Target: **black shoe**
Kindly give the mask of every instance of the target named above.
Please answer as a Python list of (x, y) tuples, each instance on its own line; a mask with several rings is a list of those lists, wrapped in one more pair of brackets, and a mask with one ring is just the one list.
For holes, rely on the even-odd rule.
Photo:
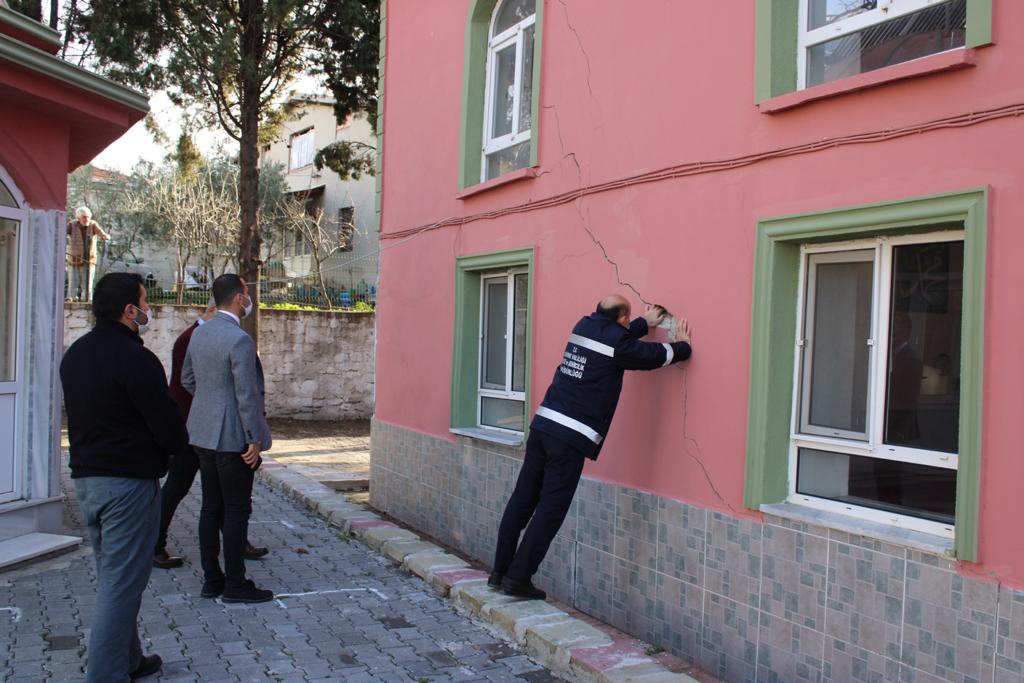
[(179, 556), (170, 556), (165, 549), (154, 553), (153, 562), (153, 567), (164, 569), (169, 569), (181, 567), (184, 563), (184, 558)]
[(225, 581), (222, 577), (221, 579), (204, 581), (201, 592), (201, 597), (206, 598), (215, 598), (219, 596), (224, 592)]
[(532, 600), (542, 600), (546, 599), (546, 592), (535, 587), (531, 581), (519, 581), (509, 577), (505, 577), (501, 583), (501, 592), (506, 595)]
[(256, 547), (247, 542), (244, 552), (244, 559), (249, 560), (258, 560), (268, 554), (269, 550), (267, 547)]
[(272, 591), (257, 588), (252, 580), (247, 580), (241, 587), (235, 588), (226, 588), (223, 593), (222, 597), (222, 601), (226, 603), (260, 603), (267, 602), (273, 599), (274, 595)]
[(495, 571), (491, 573), (489, 577), (487, 582), (488, 586), (496, 589), (500, 589), (503, 581), (504, 575)]
[(128, 675), (133, 680), (146, 677), (154, 674), (160, 670), (162, 666), (162, 660), (160, 656), (156, 654), (152, 654), (143, 657), (138, 667)]

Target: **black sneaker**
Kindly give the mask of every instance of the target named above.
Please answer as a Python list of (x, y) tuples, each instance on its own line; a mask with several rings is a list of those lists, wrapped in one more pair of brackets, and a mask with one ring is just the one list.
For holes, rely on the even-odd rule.
[(260, 603), (267, 602), (273, 599), (274, 595), (272, 591), (257, 588), (252, 580), (246, 580), (242, 586), (235, 588), (226, 588), (223, 593), (222, 597), (222, 601), (226, 603)]
[(156, 654), (152, 654), (143, 657), (138, 667), (133, 671), (129, 675), (132, 680), (143, 678), (157, 673), (162, 668), (162, 660), (160, 656)]
[(489, 577), (487, 582), (488, 586), (500, 590), (504, 576), (503, 574), (496, 572), (492, 572)]
[(224, 592), (225, 581), (222, 577), (221, 579), (204, 581), (201, 592), (201, 597), (206, 598), (215, 598), (219, 596)]
[(531, 600), (542, 600), (546, 599), (546, 595), (545, 591), (535, 587), (531, 581), (519, 581), (509, 577), (505, 577), (501, 583), (501, 592), (506, 595)]

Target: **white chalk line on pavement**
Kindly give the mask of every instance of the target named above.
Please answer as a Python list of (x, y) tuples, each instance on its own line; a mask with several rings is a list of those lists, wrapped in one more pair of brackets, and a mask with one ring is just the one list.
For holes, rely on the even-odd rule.
[(16, 623), (20, 622), (22, 616), (22, 612), (20, 608), (11, 606), (13, 607), (0, 607), (0, 612), (10, 612), (13, 622)]
[(266, 520), (254, 521), (250, 520), (247, 524), (280, 524), (284, 526), (289, 529), (294, 530), (296, 527), (292, 524), (286, 521), (282, 520)]
[(302, 597), (313, 595), (317, 595), (358, 592), (369, 592), (374, 594), (383, 600), (389, 600), (389, 598), (382, 592), (374, 588), (345, 588), (341, 589), (333, 589), (317, 591), (312, 591), (296, 593), (284, 593), (275, 595), (274, 598), (279, 607), (283, 609), (287, 609), (286, 605), (282, 602), (281, 598)]

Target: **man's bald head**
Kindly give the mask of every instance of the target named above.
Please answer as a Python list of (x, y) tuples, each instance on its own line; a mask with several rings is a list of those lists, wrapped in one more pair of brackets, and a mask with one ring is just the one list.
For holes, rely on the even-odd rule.
[(610, 294), (602, 299), (597, 306), (597, 312), (614, 321), (623, 326), (628, 328), (631, 311), (631, 306), (628, 300), (620, 294)]

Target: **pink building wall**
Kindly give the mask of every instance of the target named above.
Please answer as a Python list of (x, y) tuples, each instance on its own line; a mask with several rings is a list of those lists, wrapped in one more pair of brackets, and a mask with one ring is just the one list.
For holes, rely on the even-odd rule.
[(986, 186), (990, 189), (979, 564), (960, 569), (1024, 588), (1024, 549), (1016, 519), (1024, 462), (1020, 455), (1019, 423), (1024, 405), (1024, 360), (1019, 351), (1024, 309), (1017, 300), (1024, 287), (1023, 251), (1024, 121), (1012, 117), (869, 144), (830, 148), (729, 170), (617, 189), (551, 208), (429, 231), (404, 242), (388, 239), (389, 233), (554, 196), (562, 192), (673, 165), (737, 157), (857, 133), (881, 131), (1024, 102), (1024, 82), (1018, 77), (1024, 46), (1011, 29), (1024, 24), (1024, 3), (995, 1), (994, 45), (974, 51), (975, 66), (848, 93), (767, 116), (754, 105), (754, 3), (686, 3), (663, 0), (644, 3), (602, 3), (599, 12), (580, 0), (546, 4), (540, 89), (539, 176), (457, 200), (464, 31), (469, 1), (438, 3), (388, 3), (383, 203), (376, 420), (449, 440), (455, 257), (528, 246), (536, 248), (531, 398), (535, 409), (549, 383), (571, 326), (607, 291), (629, 293), (592, 239), (599, 239), (624, 282), (693, 322), (695, 355), (684, 368), (629, 375), (601, 461), (587, 464), (584, 475), (754, 519), (760, 514), (743, 507), (754, 246), (758, 219)]

